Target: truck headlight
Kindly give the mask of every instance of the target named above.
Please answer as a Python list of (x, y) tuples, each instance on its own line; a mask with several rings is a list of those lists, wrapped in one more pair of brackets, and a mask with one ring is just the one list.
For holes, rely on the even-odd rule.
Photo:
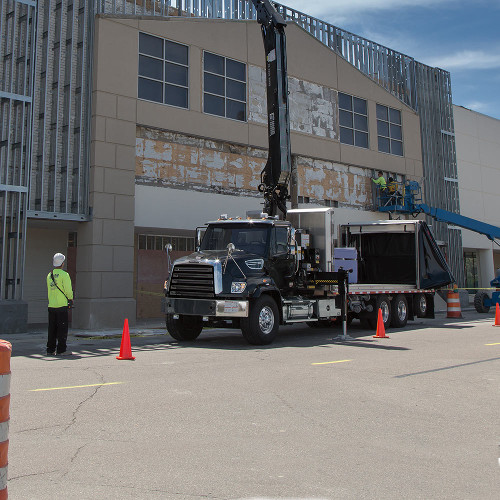
[(243, 293), (246, 288), (246, 282), (232, 282), (231, 287), (231, 293)]

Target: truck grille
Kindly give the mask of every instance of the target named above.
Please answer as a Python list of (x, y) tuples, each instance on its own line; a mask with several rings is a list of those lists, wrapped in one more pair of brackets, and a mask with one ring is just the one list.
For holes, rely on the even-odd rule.
[(183, 264), (175, 266), (172, 274), (169, 291), (169, 296), (192, 298), (214, 298), (214, 274), (212, 266)]

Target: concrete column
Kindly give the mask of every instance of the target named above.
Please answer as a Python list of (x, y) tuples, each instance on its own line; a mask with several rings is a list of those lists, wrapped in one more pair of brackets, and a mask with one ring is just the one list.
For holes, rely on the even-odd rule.
[(495, 275), (495, 270), (494, 266), (493, 253), (492, 249), (487, 249), (483, 250), (478, 250), (479, 264), (479, 287), (484, 288), (488, 288), (490, 285), (490, 281), (494, 279)]
[[(89, 200), (92, 218), (91, 222), (81, 223), (78, 233), (76, 305), (73, 317), (73, 327), (89, 329), (112, 327), (121, 327), (126, 317), (133, 326), (136, 320), (136, 302), (134, 298), (134, 234), (135, 156), (137, 109), (137, 31), (117, 21), (98, 19), (96, 23), (96, 42), (92, 102), (92, 119)], [(131, 57), (130, 64), (125, 65), (117, 61), (116, 52), (117, 48)]]

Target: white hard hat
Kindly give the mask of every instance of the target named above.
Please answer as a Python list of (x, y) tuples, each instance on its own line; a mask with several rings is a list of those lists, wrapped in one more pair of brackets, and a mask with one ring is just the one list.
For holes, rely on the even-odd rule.
[(63, 264), (65, 260), (65, 256), (61, 253), (56, 253), (53, 257), (53, 265), (54, 267), (58, 267), (62, 265)]

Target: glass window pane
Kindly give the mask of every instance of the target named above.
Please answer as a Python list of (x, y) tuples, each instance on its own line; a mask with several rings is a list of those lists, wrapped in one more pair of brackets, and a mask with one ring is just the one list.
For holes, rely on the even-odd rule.
[(212, 114), (221, 116), (225, 116), (225, 107), (224, 98), (219, 97), (204, 93), (204, 112)]
[(227, 107), (227, 117), (230, 118), (242, 121), (246, 121), (246, 106), (244, 103), (227, 99), (226, 105)]
[(214, 75), (208, 73), (204, 73), (204, 91), (223, 96), (225, 95), (224, 88), (224, 78)]
[(188, 107), (188, 94), (186, 88), (165, 84), (165, 103), (168, 104), (186, 108)]
[(380, 119), (387, 121), (388, 119), (388, 108), (385, 106), (384, 106), (377, 104), (376, 110), (377, 118)]
[(170, 63), (166, 62), (165, 65), (165, 81), (171, 83), (186, 86), (188, 85), (188, 71), (187, 67), (182, 66), (175, 64)]
[(354, 128), (358, 130), (364, 131), (368, 131), (368, 126), (367, 117), (362, 115), (354, 114)]
[(389, 139), (382, 137), (379, 136), (378, 139), (378, 150), (382, 152), (389, 153), (390, 151), (389, 143)]
[(402, 135), (401, 126), (399, 125), (395, 125), (391, 124), (390, 127), (390, 137), (393, 139), (402, 140)]
[(163, 78), (162, 61), (158, 59), (140, 55), (139, 58), (139, 75), (160, 80), (164, 79)]
[(188, 64), (188, 47), (177, 43), (165, 40), (165, 59), (169, 61), (175, 62), (186, 65)]
[(193, 238), (189, 238), (187, 241), (187, 251), (194, 251), (194, 240)]
[(139, 235), (138, 238), (138, 248), (141, 249), (146, 249), (146, 236), (144, 235)]
[(155, 236), (155, 250), (162, 250), (162, 237), (160, 236)]
[(348, 128), (340, 127), (340, 142), (345, 144), (349, 144), (353, 145), (354, 144), (353, 137), (353, 130)]
[(353, 107), (355, 112), (358, 113), (366, 115), (367, 113), (367, 104), (366, 100), (354, 97), (353, 98)]
[(339, 108), (342, 109), (348, 110), (352, 110), (352, 97), (346, 94), (340, 92), (338, 93), (339, 101)]
[(387, 122), (383, 121), (377, 120), (377, 131), (378, 135), (389, 137), (389, 125)]
[(175, 237), (172, 237), (172, 243), (171, 243), (173, 248), (172, 249), (176, 251), (178, 250), (179, 244), (179, 238)]
[(154, 249), (154, 236), (147, 236), (147, 249), (150, 250)]
[(226, 80), (226, 95), (231, 98), (236, 99), (243, 101), (246, 101), (246, 83), (237, 82), (233, 80)]
[(204, 69), (213, 73), (218, 73), (216, 74), (224, 75), (224, 58), (211, 53), (205, 52), (204, 55)]
[(163, 58), (163, 39), (142, 33), (139, 33), (139, 52), (161, 58)]
[(391, 140), (391, 153), (395, 155), (403, 156), (403, 150), (402, 143), (401, 141)]
[(186, 238), (182, 237), (180, 237), (178, 238), (179, 242), (179, 245), (178, 250), (181, 251), (186, 251)]
[(246, 82), (246, 77), (245, 64), (232, 60), (226, 58), (226, 76), (232, 78), (242, 81)]
[(401, 124), (401, 118), (400, 111), (392, 108), (389, 108), (389, 112), (390, 122), (393, 123), (397, 124)]
[(339, 115), (339, 122), (341, 126), (349, 127), (352, 128), (353, 126), (353, 122), (352, 113), (348, 111), (340, 110)]
[(364, 132), (355, 131), (355, 145), (359, 147), (368, 148), (368, 133)]
[(140, 99), (144, 99), (157, 102), (163, 102), (163, 86), (161, 82), (139, 78), (138, 87), (138, 96)]

